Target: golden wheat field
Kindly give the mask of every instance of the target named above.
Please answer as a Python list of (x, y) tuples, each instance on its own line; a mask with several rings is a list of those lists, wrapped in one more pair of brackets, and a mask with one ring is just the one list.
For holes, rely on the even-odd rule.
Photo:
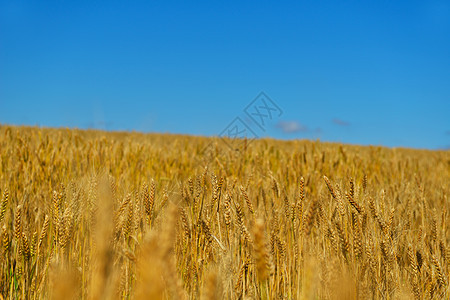
[(264, 139), (240, 143), (240, 148), (231, 150), (221, 139), (167, 135), (3, 126), (0, 130), (1, 254), (0, 263), (0, 299), (449, 299), (450, 255), (450, 151), (433, 151), (354, 146), (308, 141), (279, 141)]

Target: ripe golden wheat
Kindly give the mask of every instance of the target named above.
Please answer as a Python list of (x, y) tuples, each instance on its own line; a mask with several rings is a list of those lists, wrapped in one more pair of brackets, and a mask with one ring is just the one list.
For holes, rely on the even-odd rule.
[[(450, 189), (450, 152), (351, 146), (307, 141), (280, 142), (266, 139), (253, 141), (238, 151), (230, 150), (223, 140), (181, 136), (0, 126), (0, 225), (1, 231), (0, 298), (7, 299), (346, 299), (449, 299), (450, 255), (450, 208), (448, 196)], [(211, 147), (213, 158), (203, 154), (207, 144)]]

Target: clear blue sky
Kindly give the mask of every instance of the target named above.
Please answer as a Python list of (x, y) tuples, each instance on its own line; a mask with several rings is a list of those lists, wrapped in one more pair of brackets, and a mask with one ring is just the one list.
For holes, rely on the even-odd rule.
[(246, 122), (244, 108), (263, 90), (284, 112), (272, 120), (263, 131), (254, 130), (258, 136), (269, 136), (282, 139), (306, 138), (366, 145), (370, 144), (434, 149), (450, 148), (450, 1), (332, 1), (241, 1), (225, 2), (203, 1), (89, 1), (0, 1), (0, 123), (48, 126), (181, 133), (200, 135), (218, 135), (237, 116)]

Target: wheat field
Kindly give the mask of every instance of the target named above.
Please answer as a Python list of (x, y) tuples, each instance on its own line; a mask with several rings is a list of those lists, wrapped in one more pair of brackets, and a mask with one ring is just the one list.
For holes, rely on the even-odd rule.
[(2, 125), (0, 129), (1, 256), (0, 261), (0, 299), (450, 299), (450, 200), (450, 151), (435, 151), (342, 145), (315, 141), (278, 141), (267, 139), (240, 142), (238, 148), (230, 150), (226, 140), (186, 136), (18, 127)]

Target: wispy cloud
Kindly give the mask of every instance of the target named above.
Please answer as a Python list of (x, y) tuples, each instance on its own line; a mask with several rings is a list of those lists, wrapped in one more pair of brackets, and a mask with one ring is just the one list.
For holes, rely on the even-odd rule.
[(279, 121), (276, 126), (278, 128), (283, 132), (286, 133), (293, 133), (304, 132), (308, 131), (308, 128), (297, 121)]
[(104, 129), (109, 130), (113, 127), (114, 123), (115, 122), (109, 121), (93, 121), (86, 123), (87, 128), (92, 129)]
[(346, 121), (336, 118), (332, 120), (334, 124), (341, 126), (350, 126), (350, 123)]

